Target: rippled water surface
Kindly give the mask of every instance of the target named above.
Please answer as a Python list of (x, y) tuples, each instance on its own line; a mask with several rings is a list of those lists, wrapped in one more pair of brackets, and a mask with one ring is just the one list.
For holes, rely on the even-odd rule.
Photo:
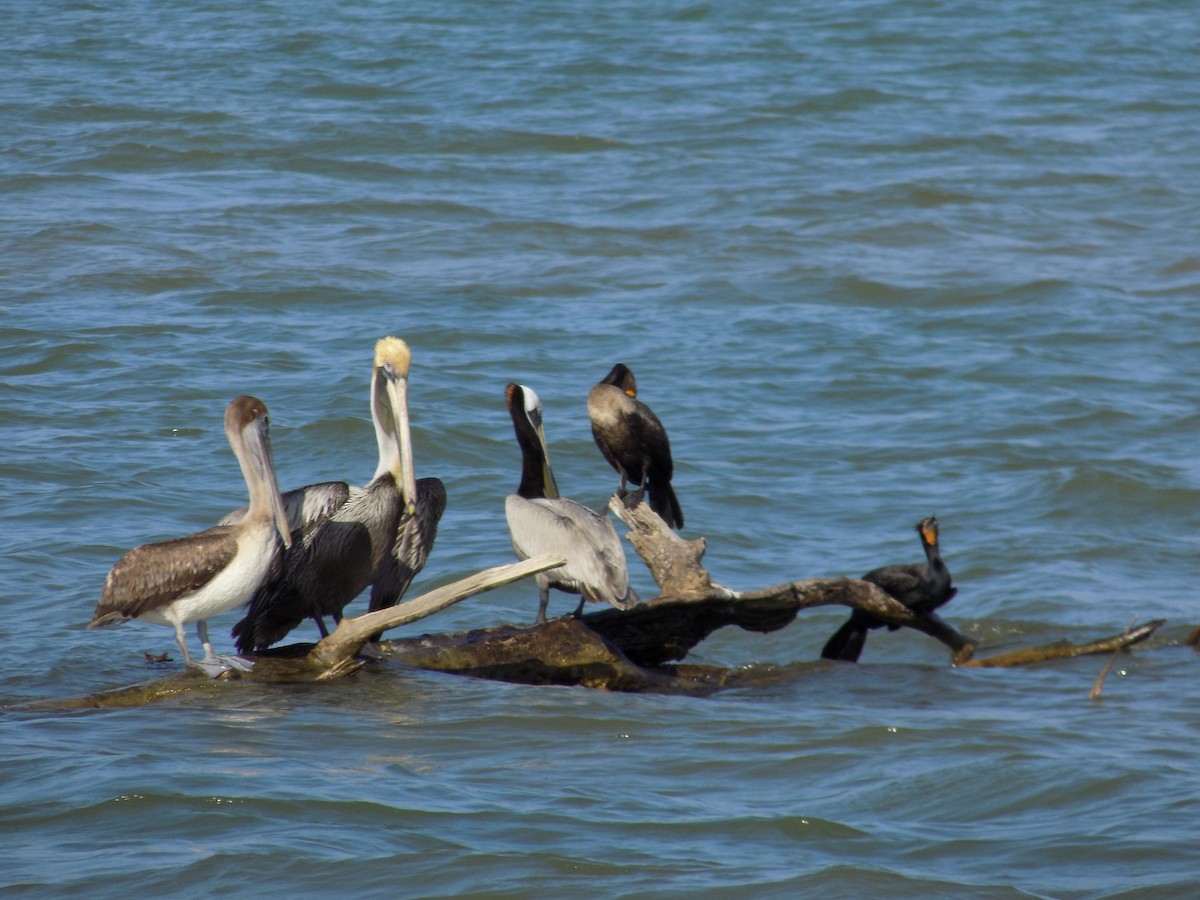
[[(1177, 644), (1199, 619), (1200, 539), (1200, 249), (1200, 22), (1189, 3), (894, 2), (700, 4), (31, 3), (16, 0), (0, 30), (0, 463), (4, 672), (0, 679), (0, 892), (10, 896), (261, 895), (1190, 897), (1199, 863), (1196, 652)], [(616, 483), (589, 436), (585, 392), (616, 360), (628, 363), (671, 436), (687, 537), (706, 536), (713, 577), (740, 589), (918, 559), (913, 522), (935, 512), (959, 593), (944, 615), (988, 651), (1117, 633), (1133, 620), (1168, 619), (1153, 646), (1119, 658), (1099, 703), (1086, 696), (1105, 660), (1097, 656), (1018, 670), (953, 670), (942, 647), (913, 632), (873, 632), (859, 666), (819, 662), (819, 649), (843, 616), (824, 608), (771, 635), (721, 631), (697, 650), (695, 661), (757, 668), (771, 678), (707, 698), (614, 694), (375, 670), (336, 684), (272, 689), (244, 686), (129, 710), (63, 714), (19, 707), (160, 677), (142, 653), (176, 649), (169, 630), (139, 622), (102, 632), (84, 630), (109, 567), (127, 547), (202, 529), (245, 498), (220, 425), (225, 403), (241, 392), (267, 400), (281, 485), (370, 477), (376, 461), (366, 397), (373, 341), (392, 332), (410, 341), (417, 472), (444, 479), (451, 501), (420, 590), (512, 559), (502, 509), (520, 468), (502, 387), (519, 380), (541, 394), (556, 475), (564, 492), (600, 508)], [(415, 628), (446, 631), (533, 619), (537, 590), (524, 582), (466, 601)], [(210, 623), (217, 645), (228, 646), (232, 612)], [(654, 585), (630, 549), (637, 590), (652, 597)]]

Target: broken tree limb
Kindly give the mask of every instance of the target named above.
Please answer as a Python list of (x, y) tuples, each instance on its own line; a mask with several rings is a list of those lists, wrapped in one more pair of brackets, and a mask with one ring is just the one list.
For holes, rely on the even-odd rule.
[(1120, 634), (1079, 645), (1064, 640), (1052, 644), (1018, 650), (970, 660), (960, 664), (969, 667), (1015, 667), (1053, 660), (1113, 652), (1126, 649), (1149, 638), (1167, 620), (1159, 619)]
[(308, 654), (309, 663), (319, 668), (328, 668), (354, 658), (374, 634), (422, 619), (467, 598), (546, 570), (562, 566), (567, 561), (562, 556), (546, 554), (516, 563), (490, 568), (392, 607), (352, 618), (343, 618), (334, 632), (319, 642)]
[(889, 621), (910, 623), (964, 653), (973, 646), (938, 618), (917, 616), (872, 584), (855, 579), (814, 579), (732, 597), (718, 590), (711, 596), (680, 600), (661, 597), (627, 610), (606, 609), (577, 618), (558, 618), (540, 626), (509, 626), (391, 641), (381, 646), (390, 660), (416, 668), (530, 684), (582, 685), (612, 690), (704, 692), (733, 683), (733, 673), (708, 667), (668, 665), (683, 658), (716, 629), (732, 625), (754, 632), (769, 632), (788, 626), (801, 608), (837, 603), (865, 609)]
[[(679, 664), (694, 647), (718, 629), (732, 625), (754, 632), (771, 632), (789, 625), (802, 609), (836, 604), (865, 611), (886, 623), (913, 628), (935, 638), (954, 652), (953, 664), (980, 667), (1006, 667), (1124, 649), (1146, 639), (1162, 622), (1155, 622), (1124, 634), (1078, 646), (1065, 642), (972, 660), (975, 645), (936, 615), (917, 615), (873, 584), (852, 577), (799, 580), (753, 591), (735, 591), (714, 582), (702, 563), (705, 539), (683, 540), (643, 503), (631, 510), (615, 497), (609, 507), (631, 530), (627, 536), (660, 588), (660, 596), (625, 611), (607, 608), (578, 618), (556, 619), (539, 626), (502, 626), (473, 631), (384, 641), (379, 648), (388, 660), (409, 667), (522, 683), (576, 685), (613, 690), (701, 693), (776, 677), (762, 666), (753, 674), (742, 670)], [(316, 645), (296, 644), (263, 652), (250, 673), (228, 673), (216, 681), (189, 671), (148, 684), (48, 705), (54, 708), (128, 706), (193, 691), (209, 691), (230, 684), (322, 680), (344, 677), (364, 664), (360, 654), (373, 634), (421, 619), (475, 594), (564, 563), (561, 558), (545, 557), (490, 569), (386, 610), (343, 620), (333, 633)]]
[(660, 590), (660, 595), (676, 599), (709, 598), (718, 595), (733, 596), (734, 592), (713, 583), (701, 562), (707, 544), (703, 537), (688, 541), (682, 539), (643, 501), (633, 509), (627, 508), (618, 495), (613, 494), (608, 508), (632, 529), (626, 536), (648, 567)]
[[(1099, 674), (1092, 688), (1089, 693), (1089, 699), (1093, 701), (1098, 701), (1102, 695), (1104, 682), (1115, 664), (1121, 651), (1118, 649), (1112, 653), (1107, 662)], [(1130, 632), (1136, 623), (1136, 617), (1130, 623), (1126, 630), (1126, 635)]]
[[(609, 501), (609, 509), (631, 528), (628, 538), (660, 587), (661, 595), (645, 606), (686, 601), (702, 604), (692, 611), (674, 610), (682, 620), (681, 635), (663, 635), (661, 626), (651, 634), (627, 634), (617, 641), (632, 658), (651, 665), (678, 658), (718, 628), (734, 623), (748, 630), (768, 632), (788, 625), (801, 609), (834, 604), (868, 611), (887, 623), (914, 628), (935, 638), (953, 650), (955, 662), (970, 658), (974, 645), (936, 615), (917, 615), (872, 583), (850, 578), (814, 579), (795, 581), (762, 590), (736, 592), (713, 582), (701, 561), (706, 546), (702, 538), (684, 542), (644, 502), (630, 510), (616, 495)], [(624, 628), (623, 622), (610, 616), (599, 623), (608, 639), (617, 639), (616, 631)], [(654, 634), (665, 638), (660, 652), (653, 652)], [(639, 606), (624, 615), (636, 617), (643, 608)], [(634, 619), (628, 626), (643, 627), (648, 623)], [(588, 617), (590, 621), (608, 612)]]
[(762, 672), (700, 665), (647, 666), (636, 663), (589, 625), (587, 618), (562, 617), (540, 625), (495, 627), (457, 634), (428, 635), (387, 642), (384, 649), (391, 660), (413, 668), (522, 684), (578, 686), (615, 691), (673, 693), (706, 695), (723, 688), (765, 679)]
[(390, 659), (412, 667), (531, 684), (570, 684), (617, 690), (709, 691), (736, 681), (731, 672), (709, 667), (673, 665), (716, 630), (730, 625), (757, 632), (769, 632), (788, 626), (802, 608), (836, 604), (864, 610), (887, 622), (915, 628), (947, 644), (961, 661), (973, 652), (972, 643), (935, 615), (918, 616), (872, 583), (850, 578), (810, 579), (749, 592), (736, 592), (713, 582), (701, 561), (706, 546), (703, 539), (684, 541), (643, 503), (630, 510), (615, 496), (609, 508), (631, 528), (629, 539), (661, 588), (660, 596), (627, 610), (605, 609), (574, 619), (557, 619), (540, 626), (508, 626), (385, 642), (382, 648)]
[(801, 609), (827, 605), (843, 605), (870, 612), (887, 622), (916, 628), (939, 639), (958, 654), (971, 646), (970, 642), (936, 616), (918, 616), (873, 584), (857, 579), (835, 578), (798, 581), (762, 590), (726, 596), (721, 591), (707, 597), (694, 597), (684, 600), (660, 597), (626, 611), (606, 610), (585, 616), (583, 620), (640, 665), (660, 665), (666, 662), (683, 659), (690, 650), (718, 629), (732, 625), (750, 631), (766, 633), (788, 626)]

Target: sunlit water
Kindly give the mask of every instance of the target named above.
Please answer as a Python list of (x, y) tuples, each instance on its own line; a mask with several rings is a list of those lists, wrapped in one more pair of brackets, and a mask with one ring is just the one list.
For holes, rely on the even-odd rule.
[[(585, 392), (616, 360), (627, 362), (671, 434), (687, 536), (705, 535), (713, 577), (741, 589), (919, 559), (913, 522), (935, 512), (960, 594), (943, 612), (987, 651), (1119, 632), (1132, 620), (1169, 619), (1161, 635), (1177, 642), (1199, 618), (1200, 185), (1200, 21), (1187, 3), (907, 3), (599, 4), (113, 4), (14, 4), (0, 30), (0, 363), (3, 703), (67, 697), (159, 677), (142, 652), (176, 650), (169, 630), (139, 623), (98, 633), (84, 630), (108, 568), (131, 545), (199, 530), (245, 499), (221, 426), (223, 406), (239, 392), (267, 400), (281, 485), (370, 477), (375, 453), (366, 403), (372, 342), (390, 332), (410, 341), (417, 472), (444, 479), (451, 501), (420, 590), (512, 559), (502, 512), (520, 465), (502, 390), (513, 379), (539, 391), (559, 486), (599, 509), (617, 483), (588, 433)], [(1190, 896), (1199, 862), (1196, 653), (1162, 645), (1119, 659), (1098, 704), (1086, 699), (1104, 658), (991, 672), (949, 669), (946, 650), (915, 633), (873, 633), (858, 667), (816, 661), (841, 614), (819, 609), (771, 636), (722, 631), (697, 649), (696, 661), (775, 670), (768, 684), (701, 698), (619, 695), (377, 670), (328, 686), (232, 690), (133, 710), (70, 715), (10, 710), (1, 715), (0, 891), (11, 896), (152, 894), (602, 896)], [(406, 633), (531, 621), (537, 592), (525, 582), (464, 602)], [(633, 557), (634, 585), (651, 597), (654, 584)], [(211, 624), (225, 647), (233, 612)]]

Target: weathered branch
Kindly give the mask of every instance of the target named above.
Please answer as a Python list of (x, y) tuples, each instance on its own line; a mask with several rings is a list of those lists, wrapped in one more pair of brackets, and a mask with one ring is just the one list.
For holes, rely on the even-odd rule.
[(1117, 635), (1080, 645), (1076, 645), (1068, 641), (1060, 641), (1053, 644), (1023, 649), (962, 662), (961, 665), (972, 667), (1015, 667), (1052, 660), (1113, 652), (1126, 649), (1149, 638), (1166, 620), (1160, 619)]
[(707, 545), (703, 537), (688, 541), (681, 540), (644, 501), (632, 509), (627, 508), (619, 496), (615, 495), (609, 501), (609, 509), (631, 528), (628, 538), (649, 569), (660, 589), (660, 595), (676, 599), (709, 598), (716, 596), (732, 597), (735, 593), (713, 583), (701, 561)]
[[(973, 644), (936, 615), (916, 615), (874, 584), (857, 579), (843, 578), (802, 580), (750, 592), (735, 592), (714, 583), (700, 561), (705, 548), (704, 540), (683, 541), (644, 502), (630, 510), (614, 495), (608, 506), (631, 529), (628, 539), (649, 568), (662, 593), (646, 606), (683, 601), (705, 604), (701, 610), (675, 611), (685, 619), (672, 618), (669, 625), (682, 624), (679, 635), (663, 634), (661, 629), (646, 629), (647, 623), (636, 616), (643, 606), (626, 613), (627, 621), (610, 616), (598, 623), (610, 639), (617, 640), (634, 659), (645, 659), (647, 665), (680, 658), (684, 654), (719, 627), (733, 623), (749, 630), (768, 632), (788, 625), (801, 609), (826, 605), (843, 605), (872, 613), (889, 624), (914, 628), (942, 642), (952, 650), (955, 662), (965, 661), (973, 654)], [(662, 651), (650, 654), (658, 639)]]
[(343, 618), (335, 631), (317, 644), (309, 654), (308, 659), (311, 664), (320, 668), (330, 668), (353, 658), (373, 635), (381, 631), (398, 627), (431, 615), (467, 598), (546, 570), (564, 565), (567, 560), (557, 555), (543, 555), (520, 562), (491, 568), (429, 592), (417, 598), (386, 609), (352, 618)]
[(637, 663), (593, 627), (595, 621), (587, 616), (577, 619), (570, 617), (555, 619), (538, 626), (504, 626), (456, 634), (429, 635), (387, 642), (383, 647), (391, 660), (414, 668), (526, 684), (572, 685), (618, 691), (706, 694), (736, 684), (746, 684), (772, 677), (776, 673), (696, 665), (649, 666)]
[[(608, 506), (630, 528), (629, 539), (660, 588), (660, 596), (625, 611), (608, 608), (581, 617), (558, 619), (539, 626), (503, 626), (476, 631), (384, 641), (379, 647), (389, 660), (410, 667), (523, 683), (579, 685), (616, 690), (702, 693), (773, 676), (711, 667), (677, 664), (715, 630), (732, 625), (755, 632), (769, 632), (788, 626), (802, 609), (835, 604), (865, 611), (886, 623), (922, 631), (953, 650), (953, 664), (977, 667), (1005, 667), (1125, 649), (1148, 638), (1162, 621), (1078, 647), (1066, 641), (973, 660), (974, 644), (936, 615), (917, 615), (874, 584), (855, 578), (804, 579), (754, 591), (734, 591), (713, 582), (702, 562), (705, 540), (682, 540), (643, 502), (631, 511), (615, 496)], [(147, 684), (49, 705), (56, 708), (105, 707), (141, 704), (184, 692), (220, 689), (239, 682), (319, 681), (342, 677), (364, 665), (360, 653), (373, 634), (421, 619), (465, 598), (564, 563), (561, 557), (544, 557), (489, 569), (389, 609), (343, 620), (332, 634), (315, 645), (296, 644), (263, 652), (249, 673), (230, 672), (215, 681), (189, 671)]]
[(971, 644), (936, 616), (917, 616), (870, 582), (845, 578), (798, 581), (758, 591), (739, 593), (714, 583), (701, 562), (705, 547), (703, 539), (683, 541), (644, 503), (630, 510), (615, 496), (609, 506), (632, 530), (628, 537), (660, 586), (662, 595), (630, 610), (605, 609), (574, 620), (559, 619), (533, 628), (507, 626), (463, 633), (436, 635), (387, 642), (382, 646), (390, 659), (414, 667), (524, 683), (578, 684), (617, 690), (668, 690), (705, 691), (728, 683), (730, 675), (723, 670), (666, 665), (681, 659), (717, 629), (731, 625), (758, 632), (770, 632), (788, 626), (800, 609), (835, 603), (869, 611), (885, 621), (917, 628), (949, 645), (961, 658), (970, 654)]

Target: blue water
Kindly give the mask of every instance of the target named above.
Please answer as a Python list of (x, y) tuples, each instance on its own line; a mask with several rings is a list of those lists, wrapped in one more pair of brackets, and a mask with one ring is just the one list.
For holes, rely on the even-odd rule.
[[(1200, 150), (1200, 21), (1188, 3), (921, 2), (580, 4), (30, 3), (17, 0), (0, 15), (0, 599), (6, 663), (0, 676), (0, 892), (7, 896), (279, 895), (1123, 897), (1191, 896), (1199, 863), (1196, 655), (1177, 643), (1200, 618), (1200, 385)], [(820, 663), (818, 651), (843, 614), (815, 609), (774, 635), (721, 631), (696, 650), (695, 661), (774, 673), (767, 682), (701, 699), (529, 687), (379, 668), (339, 683), (280, 688), (244, 685), (131, 710), (65, 714), (17, 707), (162, 677), (142, 654), (176, 649), (169, 630), (141, 623), (99, 632), (84, 630), (109, 567), (129, 546), (200, 530), (246, 499), (220, 425), (225, 403), (241, 392), (267, 401), (281, 486), (370, 477), (376, 459), (366, 400), (372, 344), (389, 332), (410, 342), (417, 474), (442, 477), (451, 498), (434, 553), (414, 593), (512, 559), (502, 509), (520, 467), (502, 388), (520, 380), (542, 396), (554, 470), (564, 492), (600, 509), (617, 482), (590, 439), (586, 389), (622, 360), (670, 432), (687, 537), (705, 536), (714, 579), (744, 589), (918, 559), (913, 522), (935, 512), (959, 594), (942, 612), (986, 652), (1119, 632), (1132, 620), (1168, 619), (1155, 644), (1119, 658), (1099, 703), (1087, 699), (1104, 657), (1012, 670), (952, 670), (945, 649), (914, 632), (873, 632), (859, 666)], [(524, 582), (467, 601), (398, 634), (532, 621), (537, 590)], [(228, 648), (233, 612), (210, 623), (218, 648)], [(654, 585), (630, 548), (634, 586), (647, 598)]]

